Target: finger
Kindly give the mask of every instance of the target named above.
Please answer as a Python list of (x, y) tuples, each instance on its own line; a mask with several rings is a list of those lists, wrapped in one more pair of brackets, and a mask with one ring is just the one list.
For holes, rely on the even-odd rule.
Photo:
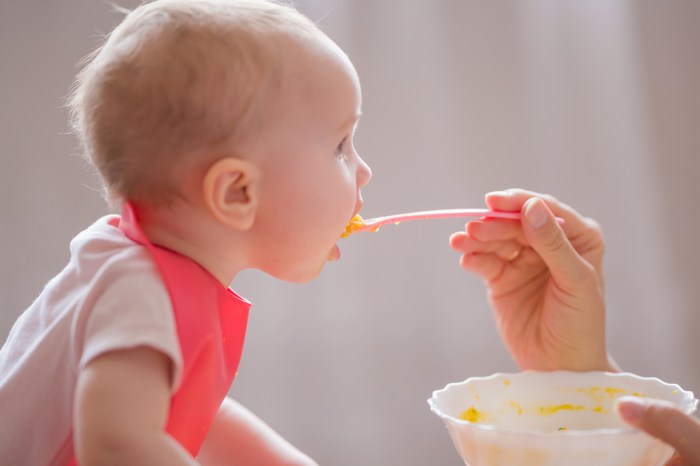
[(536, 197), (542, 199), (556, 216), (564, 219), (563, 229), (569, 237), (574, 237), (580, 234), (585, 234), (590, 228), (590, 220), (582, 216), (570, 206), (560, 201), (550, 195), (517, 188), (504, 191), (498, 191), (486, 194), (485, 199), (486, 204), (493, 210), (512, 211), (514, 212), (521, 211), (526, 202), (531, 198)]
[(462, 256), (460, 263), (463, 269), (470, 271), (479, 275), (487, 281), (490, 282), (497, 280), (503, 273), (506, 267), (509, 262), (491, 254), (466, 254)]
[(682, 459), (684, 464), (700, 464), (700, 422), (692, 416), (686, 414), (673, 404), (664, 401), (635, 397), (622, 397), (616, 401), (616, 410), (623, 420), (674, 447)]
[(511, 240), (515, 241), (524, 246), (528, 244), (523, 232), (520, 221), (516, 220), (490, 219), (486, 219), (481, 221), (476, 221), (468, 223), (465, 230), (469, 235), (481, 241)]
[(502, 259), (510, 261), (515, 260), (520, 254), (523, 248), (521, 244), (515, 241), (487, 241), (489, 242), (480, 241), (467, 234), (461, 233), (455, 233), (450, 238), (450, 246), (458, 252), (466, 254), (494, 254)]
[(592, 277), (596, 275), (590, 273), (591, 266), (581, 258), (569, 241), (561, 226), (557, 223), (553, 213), (545, 202), (538, 198), (530, 198), (523, 207), (524, 220), (522, 222), (523, 231), (532, 248), (537, 252), (550, 270), (553, 279), (562, 286), (574, 283), (578, 284), (583, 277), (588, 275)]

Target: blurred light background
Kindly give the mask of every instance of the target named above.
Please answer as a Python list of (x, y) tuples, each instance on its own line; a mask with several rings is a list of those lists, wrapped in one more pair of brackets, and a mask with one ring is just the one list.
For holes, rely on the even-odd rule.
[[(700, 168), (700, 1), (593, 0), (555, 1), (402, 0), (298, 0), (298, 7), (318, 23), (353, 59), (363, 83), (364, 114), (357, 136), (357, 148), (374, 170), (374, 180), (365, 190), (365, 216), (432, 208), (481, 207), (487, 191), (520, 186), (552, 194), (602, 223), (609, 247), (606, 258), (609, 345), (616, 360), (627, 371), (656, 376), (700, 392), (698, 361), (700, 318), (700, 190), (697, 179)], [(463, 222), (446, 220), (387, 227), (377, 234), (356, 235), (342, 242), (343, 259), (306, 286), (279, 283), (258, 272), (243, 273), (233, 287), (254, 302), (242, 364), (232, 394), (323, 465), (460, 465), (444, 428), (425, 403), (433, 390), (468, 377), (516, 369), (499, 340), (480, 279), (459, 270), (458, 256), (447, 247), (448, 234), (463, 227)], [(62, 104), (81, 60), (120, 19), (105, 0), (0, 0), (0, 336), (5, 337), (12, 323), (68, 258), (68, 240), (108, 210), (97, 191), (98, 182), (78, 156)], [(119, 0), (120, 6), (135, 7), (135, 0)]]

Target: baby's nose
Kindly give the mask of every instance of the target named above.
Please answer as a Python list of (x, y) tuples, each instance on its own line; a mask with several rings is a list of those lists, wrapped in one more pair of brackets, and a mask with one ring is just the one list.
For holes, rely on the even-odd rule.
[(372, 176), (372, 172), (368, 164), (358, 155), (357, 180), (359, 186), (361, 187), (367, 185), (371, 179)]

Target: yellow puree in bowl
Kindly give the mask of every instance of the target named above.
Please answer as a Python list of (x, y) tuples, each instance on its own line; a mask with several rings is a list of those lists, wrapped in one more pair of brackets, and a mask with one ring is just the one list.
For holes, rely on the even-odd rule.
[[(536, 407), (532, 412), (544, 416), (549, 416), (561, 411), (590, 411), (598, 413), (606, 413), (609, 411), (601, 405), (597, 405), (591, 408), (582, 405), (570, 404), (560, 404), (556, 405), (544, 405)], [(576, 388), (575, 391), (589, 394), (596, 401), (601, 402), (603, 398), (611, 398), (623, 395), (629, 395), (641, 397), (646, 396), (642, 393), (636, 392), (630, 392), (623, 389), (612, 387), (603, 388), (594, 386), (585, 388)], [(478, 410), (475, 406), (471, 406), (461, 413), (459, 418), (473, 423), (482, 422), (486, 421), (487, 417), (486, 411)], [(516, 410), (519, 415), (523, 413), (523, 409), (521, 405), (511, 400), (508, 405)], [(510, 382), (506, 380), (504, 386), (510, 386)], [(477, 400), (479, 395), (476, 395)]]
[(460, 419), (470, 421), (468, 422), (474, 423), (484, 421), (486, 417), (483, 411), (478, 410), (472, 406), (465, 411), (460, 415)]

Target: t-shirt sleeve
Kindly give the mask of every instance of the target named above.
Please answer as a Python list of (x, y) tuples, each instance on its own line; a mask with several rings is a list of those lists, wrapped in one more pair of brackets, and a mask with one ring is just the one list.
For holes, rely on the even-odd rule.
[(83, 342), (78, 364), (79, 369), (84, 368), (90, 361), (107, 352), (145, 346), (165, 354), (171, 360), (172, 376), (170, 387), (172, 393), (178, 387), (183, 369), (183, 365), (172, 307), (168, 294), (157, 272), (141, 272), (126, 274), (109, 281), (109, 284), (100, 290), (87, 314), (83, 332)]

